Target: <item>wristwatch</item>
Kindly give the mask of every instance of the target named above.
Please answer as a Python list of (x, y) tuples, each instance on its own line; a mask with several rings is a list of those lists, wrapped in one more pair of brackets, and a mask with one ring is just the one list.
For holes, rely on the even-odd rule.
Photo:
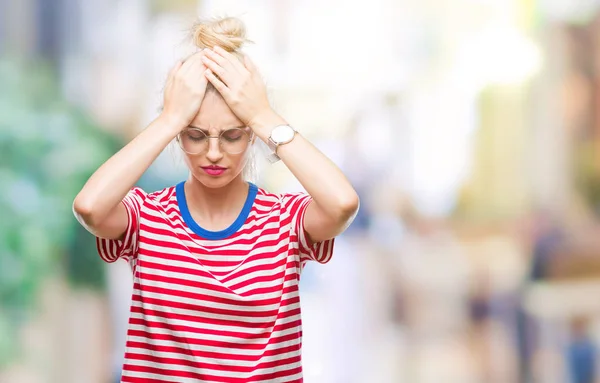
[(280, 160), (279, 156), (277, 154), (277, 150), (279, 146), (289, 143), (293, 140), (297, 132), (294, 128), (289, 125), (279, 125), (272, 129), (270, 136), (267, 143), (272, 152), (268, 157), (268, 159), (272, 164)]

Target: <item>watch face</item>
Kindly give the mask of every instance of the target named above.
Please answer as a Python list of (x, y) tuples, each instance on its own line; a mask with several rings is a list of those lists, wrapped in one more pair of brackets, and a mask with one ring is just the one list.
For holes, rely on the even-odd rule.
[(279, 144), (287, 143), (288, 142), (292, 140), (295, 134), (295, 132), (290, 126), (282, 125), (284, 126), (279, 126), (272, 130), (271, 136), (272, 140)]

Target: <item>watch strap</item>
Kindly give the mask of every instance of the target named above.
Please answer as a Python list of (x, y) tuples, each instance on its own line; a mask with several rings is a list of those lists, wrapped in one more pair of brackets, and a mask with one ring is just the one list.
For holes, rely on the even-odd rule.
[(269, 163), (273, 164), (279, 161), (280, 161), (280, 157), (274, 152), (267, 154), (267, 159), (269, 162)]

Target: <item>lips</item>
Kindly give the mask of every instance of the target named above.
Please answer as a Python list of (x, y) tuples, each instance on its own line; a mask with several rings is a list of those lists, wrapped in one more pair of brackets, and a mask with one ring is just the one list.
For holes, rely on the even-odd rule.
[(201, 167), (206, 173), (212, 176), (216, 176), (220, 175), (225, 172), (226, 168), (218, 166), (213, 165), (211, 166), (207, 166)]

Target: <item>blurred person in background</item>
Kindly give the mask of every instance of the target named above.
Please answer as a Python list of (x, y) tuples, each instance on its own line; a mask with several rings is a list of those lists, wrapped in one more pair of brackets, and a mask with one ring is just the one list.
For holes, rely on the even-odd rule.
[(572, 383), (593, 383), (597, 382), (597, 377), (596, 366), (598, 353), (597, 352), (597, 346), (593, 338), (590, 333), (590, 323), (592, 318), (588, 317), (579, 317), (573, 319), (570, 324), (571, 330), (571, 339), (567, 347), (566, 356), (570, 376)]
[[(551, 213), (541, 209), (535, 211), (531, 218), (531, 226), (528, 240), (531, 253), (529, 269), (521, 288), (520, 295), (525, 294), (525, 290), (534, 283), (548, 279), (551, 266), (558, 254), (558, 250), (565, 240), (565, 234), (558, 218)], [(517, 308), (516, 317), (516, 326), (515, 330), (519, 368), (520, 381), (527, 382), (534, 377), (533, 362), (536, 351), (536, 345), (539, 341), (540, 324), (529, 314), (522, 303)]]
[[(225, 18), (196, 23), (191, 34), (199, 50), (171, 70), (165, 89), (163, 111), (149, 126), (94, 173), (74, 200), (73, 209), (80, 223), (97, 238), (98, 253), (108, 263), (124, 258), (132, 267), (134, 284), (122, 381), (179, 380), (302, 381), (301, 347), (302, 331), (298, 287), (301, 271), (307, 261), (328, 262), (332, 255), (334, 238), (348, 227), (357, 213), (359, 202), (357, 194), (340, 170), (270, 107), (264, 83), (251, 60), (240, 52), (245, 39), (245, 25), (237, 18)], [(245, 179), (252, 166), (252, 149), (257, 137), (272, 149), (271, 162), (281, 159), (308, 193), (272, 194)], [(189, 170), (188, 180), (151, 194), (134, 185), (168, 144), (175, 139), (179, 143)]]
[[(468, 310), (469, 279), (471, 270), (466, 251), (445, 220), (427, 215), (421, 210), (410, 196), (397, 191), (393, 205), (402, 224), (402, 240), (395, 244), (393, 251), (387, 250), (387, 267), (393, 275), (392, 282), (393, 300), (390, 305), (389, 320), (396, 329), (396, 375), (408, 382), (435, 381), (462, 382), (475, 382), (476, 368), (469, 349), (468, 334), (465, 327)], [(435, 365), (434, 369), (429, 367)]]

